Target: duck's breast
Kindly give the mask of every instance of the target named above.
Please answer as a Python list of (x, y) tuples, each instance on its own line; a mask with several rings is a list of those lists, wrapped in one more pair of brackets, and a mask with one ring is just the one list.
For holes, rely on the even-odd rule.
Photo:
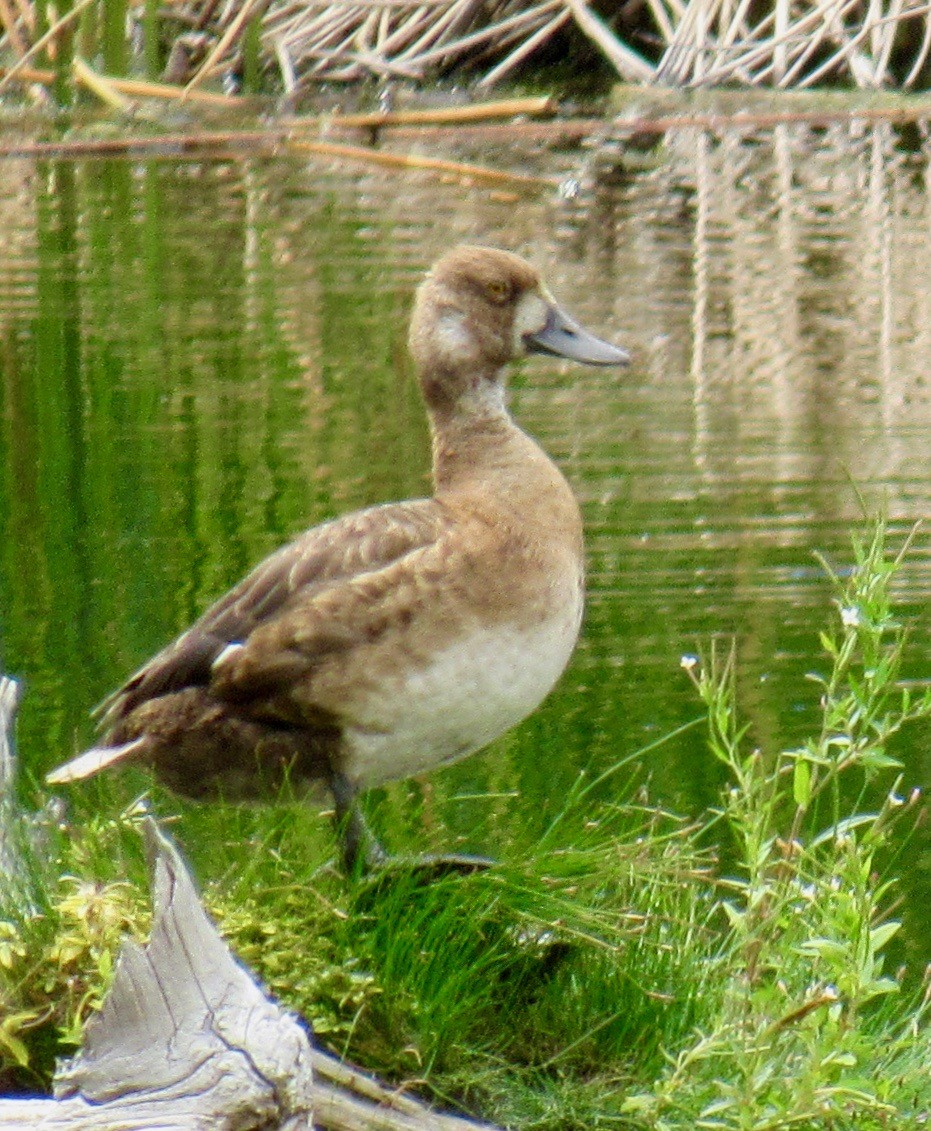
[(582, 617), (583, 589), (581, 571), (565, 577), (554, 587), (548, 607), (534, 620), (472, 627), (396, 676), (383, 690), (371, 692), (363, 708), (344, 732), (344, 773), (361, 788), (413, 775), (459, 759), (483, 747), (528, 716), (548, 694), (564, 670), (576, 642)]

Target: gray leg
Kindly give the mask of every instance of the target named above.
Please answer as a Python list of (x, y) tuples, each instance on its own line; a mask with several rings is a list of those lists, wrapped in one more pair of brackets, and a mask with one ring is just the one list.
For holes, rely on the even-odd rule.
[(353, 875), (356, 871), (369, 872), (383, 864), (388, 859), (387, 854), (369, 828), (358, 805), (356, 789), (343, 774), (335, 771), (330, 774), (329, 783), (335, 805), (335, 820), (343, 867), (347, 875)]
[(335, 820), (343, 868), (347, 875), (382, 873), (390, 866), (392, 870), (417, 872), (426, 879), (452, 872), (466, 874), (492, 866), (493, 861), (487, 858), (460, 854), (422, 855), (411, 857), (390, 857), (369, 828), (359, 808), (356, 789), (342, 773), (331, 771), (329, 782), (335, 805)]

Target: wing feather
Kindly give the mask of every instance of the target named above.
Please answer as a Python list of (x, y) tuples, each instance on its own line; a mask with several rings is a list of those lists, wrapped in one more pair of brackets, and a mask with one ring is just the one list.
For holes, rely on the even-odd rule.
[[(448, 525), (443, 505), (428, 499), (372, 507), (316, 526), (268, 557), (203, 614), (193, 626), (144, 665), (101, 706), (102, 725), (111, 728), (142, 702), (189, 687), (211, 685), (211, 692), (237, 699), (260, 692), (272, 679), (295, 678), (319, 654), (350, 646), (355, 638), (345, 624), (323, 624), (312, 609), (321, 596), (384, 569), (410, 554), (436, 543)], [(230, 644), (246, 644), (259, 629), (266, 640), (277, 622), (296, 618), (317, 624), (315, 647), (264, 649), (264, 671), (251, 683), (222, 677), (214, 679), (214, 664)], [(239, 662), (236, 648), (229, 652)]]

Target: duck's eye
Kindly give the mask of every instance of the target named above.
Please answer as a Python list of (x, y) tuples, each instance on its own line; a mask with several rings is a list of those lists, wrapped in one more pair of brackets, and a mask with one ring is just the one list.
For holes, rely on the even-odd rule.
[(492, 280), (487, 285), (487, 293), (490, 300), (496, 304), (502, 305), (510, 300), (512, 296), (511, 288), (509, 284), (502, 280)]

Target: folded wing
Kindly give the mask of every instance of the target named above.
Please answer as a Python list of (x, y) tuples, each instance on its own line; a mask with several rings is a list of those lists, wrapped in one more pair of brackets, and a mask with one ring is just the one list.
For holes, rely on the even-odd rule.
[[(142, 667), (101, 706), (102, 726), (110, 730), (143, 702), (195, 686), (209, 686), (212, 695), (240, 702), (266, 693), (270, 684), (296, 678), (324, 654), (353, 645), (359, 626), (350, 631), (344, 618), (328, 616), (326, 610), (364, 599), (365, 579), (439, 541), (447, 524), (443, 507), (432, 499), (369, 508), (315, 527), (264, 560), (181, 636)], [(288, 642), (300, 638), (301, 647), (288, 647)]]

